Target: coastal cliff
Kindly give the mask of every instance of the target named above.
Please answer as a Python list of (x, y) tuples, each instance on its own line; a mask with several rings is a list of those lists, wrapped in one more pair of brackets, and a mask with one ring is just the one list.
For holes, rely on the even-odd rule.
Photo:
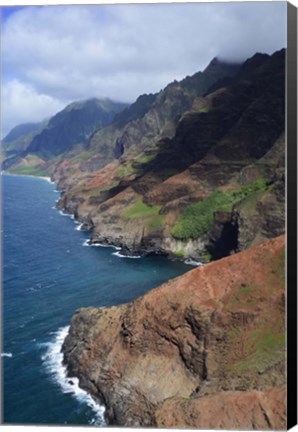
[[(285, 173), (284, 163), (285, 143), (284, 83), (285, 49), (270, 55), (257, 54), (243, 64), (237, 74), (226, 80), (223, 88), (221, 79), (204, 94), (196, 96), (193, 88), (192, 102), (174, 123), (171, 119), (171, 133), (157, 134), (151, 122), (147, 123), (146, 118), (154, 112), (154, 119), (159, 122), (169, 115), (169, 105), (181, 109), (177, 92), (184, 89), (183, 82), (170, 85), (154, 100), (153, 107), (140, 119), (130, 121), (120, 129), (126, 138), (115, 138), (111, 130), (121, 131), (113, 124), (97, 132), (90, 142), (90, 149), (94, 148), (95, 136), (101, 146), (116, 149), (117, 156), (100, 169), (96, 168), (96, 160), (106, 153), (99, 149), (97, 155), (74, 165), (71, 160), (65, 160), (56, 166), (53, 177), (62, 193), (58, 206), (66, 212), (71, 213), (91, 231), (91, 244), (96, 242), (120, 246), (124, 255), (145, 255), (153, 252), (173, 256), (182, 259), (190, 258), (201, 261), (212, 258), (217, 259), (245, 249), (284, 233), (285, 219), (284, 203)], [(132, 132), (138, 126), (138, 135)], [(145, 134), (141, 141), (139, 134)], [(194, 85), (194, 78), (189, 84)]]
[(107, 421), (111, 424), (131, 426), (214, 428), (282, 429), (286, 427), (284, 318), (285, 314), (284, 262), (285, 244), (284, 235), (247, 250), (197, 268), (156, 288), (133, 302), (115, 307), (91, 308), (80, 309), (73, 316), (69, 332), (62, 349), (69, 376), (79, 378), (80, 386), (86, 390), (98, 401), (105, 404)]
[[(73, 214), (82, 225), (82, 229), (91, 230), (90, 242), (120, 246), (124, 255), (144, 255), (155, 253), (204, 262), (226, 256), (253, 246), (284, 233), (285, 221), (285, 49), (271, 55), (257, 53), (242, 64), (229, 64), (214, 58), (204, 70), (179, 81), (173, 81), (157, 94), (142, 95), (128, 107), (106, 101), (93, 100), (72, 104), (51, 119), (44, 130), (21, 140), (28, 146), (19, 154), (19, 142), (10, 142), (6, 149), (8, 158), (2, 164), (12, 172), (27, 173), (48, 173), (62, 194), (57, 206), (66, 213)], [(72, 131), (66, 137), (60, 131)]]
[[(19, 143), (10, 144), (10, 155), (3, 166), (24, 173), (41, 172), (50, 174), (61, 194), (57, 207), (81, 222), (81, 229), (90, 231), (89, 243), (119, 246), (123, 255), (161, 254), (177, 259), (188, 259), (208, 263), (164, 284), (131, 303), (115, 307), (79, 309), (74, 315), (62, 349), (69, 376), (79, 378), (80, 386), (106, 407), (106, 418), (109, 424), (132, 426), (212, 428), (282, 429), (286, 427), (284, 318), (285, 312), (284, 262), (285, 202), (285, 49), (270, 55), (257, 53), (241, 65), (229, 65), (214, 59), (204, 71), (171, 83), (157, 94), (140, 96), (135, 103), (116, 113), (112, 110), (106, 123), (97, 124), (87, 114), (85, 123), (74, 128), (72, 141), (54, 148), (47, 139), (47, 133), (59, 134), (55, 120), (50, 131), (34, 134), (31, 144), (22, 136), (23, 156), (18, 153)], [(72, 106), (58, 120), (66, 116), (73, 125)]]

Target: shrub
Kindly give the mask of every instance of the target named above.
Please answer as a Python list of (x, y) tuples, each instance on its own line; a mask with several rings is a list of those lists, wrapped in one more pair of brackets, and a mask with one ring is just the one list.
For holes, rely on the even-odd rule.
[(249, 185), (243, 186), (236, 190), (227, 192), (217, 190), (202, 201), (191, 204), (185, 208), (180, 217), (177, 224), (172, 228), (171, 233), (176, 239), (186, 240), (191, 238), (195, 239), (206, 233), (213, 223), (213, 215), (215, 211), (231, 211), (233, 206), (250, 195), (261, 190), (266, 190), (267, 184), (264, 179), (259, 179)]
[(217, 190), (204, 200), (196, 203), (191, 204), (185, 208), (178, 223), (172, 228), (171, 233), (175, 238), (185, 240), (192, 238), (198, 238), (208, 230), (212, 223), (214, 210), (231, 210), (233, 202), (233, 197), (228, 193), (218, 190)]

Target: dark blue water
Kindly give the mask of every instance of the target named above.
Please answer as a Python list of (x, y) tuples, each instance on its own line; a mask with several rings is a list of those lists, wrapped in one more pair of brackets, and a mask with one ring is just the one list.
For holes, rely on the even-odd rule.
[(3, 250), (2, 276), (3, 328), (3, 345), (1, 350), (3, 391), (2, 423), (10, 424), (37, 424), (74, 425), (101, 424), (102, 412), (77, 386), (72, 386), (67, 383), (61, 363), (60, 347), (74, 312), (78, 307), (115, 305), (131, 301), (157, 285), (190, 269), (187, 265), (158, 257), (150, 257), (139, 259), (120, 258), (114, 255), (115, 250), (111, 248), (91, 247), (82, 246), (89, 235), (75, 229), (78, 225), (69, 217), (62, 216), (54, 207), (59, 194), (55, 192), (55, 186), (43, 179), (17, 176), (2, 176), (3, 218), (2, 234)]

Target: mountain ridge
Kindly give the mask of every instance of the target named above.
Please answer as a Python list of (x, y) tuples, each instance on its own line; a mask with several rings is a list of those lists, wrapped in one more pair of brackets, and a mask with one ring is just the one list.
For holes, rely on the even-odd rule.
[[(118, 157), (105, 167), (97, 169), (97, 160), (91, 169), (92, 158), (74, 166), (70, 161), (59, 164), (53, 175), (62, 191), (59, 207), (73, 214), (92, 231), (91, 242), (107, 243), (122, 247), (124, 253), (135, 255), (155, 252), (203, 261), (204, 256), (217, 256), (232, 253), (284, 232), (284, 126), (285, 122), (284, 103), (284, 66), (285, 51), (281, 50), (270, 56), (259, 56), (243, 65), (228, 87), (218, 89), (204, 97), (194, 97), (191, 109), (183, 114), (177, 123), (173, 136), (155, 139), (141, 152), (141, 146), (120, 147)], [(228, 231), (235, 240), (230, 249), (219, 253)], [(207, 211), (205, 219), (195, 216), (201, 207)], [(72, 189), (72, 177), (66, 173), (74, 169), (75, 184)], [(99, 131), (101, 135), (110, 131), (111, 125)], [(274, 224), (270, 212), (275, 214)]]
[(225, 66), (215, 57), (204, 71), (171, 83), (157, 94), (141, 95), (136, 102), (117, 114), (109, 125), (95, 128), (83, 145), (68, 149), (54, 160), (44, 160), (36, 153), (29, 154), (22, 160), (25, 164), (30, 157), (50, 175), (61, 194), (57, 207), (74, 216), (90, 234), (89, 244), (113, 245), (121, 248), (121, 254), (128, 256), (158, 254), (202, 265), (154, 289), (133, 302), (108, 308), (82, 308), (74, 313), (62, 350), (69, 377), (79, 377), (80, 387), (89, 392), (96, 401), (106, 406), (106, 418), (112, 424), (130, 427), (142, 426), (161, 427), (284, 429), (286, 424), (285, 377), (285, 161), (285, 49), (269, 55), (257, 53), (241, 65)]
[[(193, 95), (184, 96), (182, 91), (178, 90), (180, 93), (181, 101), (170, 100), (171, 107), (177, 105), (174, 114), (170, 111), (165, 113), (165, 118), (157, 121), (163, 123), (166, 128), (174, 129), (171, 118), (179, 116), (184, 110), (185, 103), (190, 107), (190, 102), (198, 91), (202, 91), (208, 87), (208, 80), (213, 83), (217, 76), (224, 74), (232, 74), (238, 69), (239, 65), (217, 62), (215, 67), (213, 66), (209, 75), (208, 66), (204, 72), (197, 72), (193, 76), (184, 78), (180, 83), (174, 81), (166, 86), (161, 92), (154, 94), (146, 94), (139, 96), (135, 102), (127, 107), (127, 104), (123, 104), (122, 109), (115, 113), (115, 127), (112, 129), (108, 143), (98, 147), (98, 140), (106, 141), (106, 130), (101, 134), (101, 129), (106, 124), (99, 124), (89, 133), (89, 141), (85, 146), (90, 153), (89, 157), (93, 157), (93, 165), (98, 168), (111, 161), (116, 156), (121, 156), (117, 150), (117, 142), (123, 142), (127, 141), (129, 147), (131, 144), (131, 138), (136, 142), (134, 135), (138, 135), (138, 140), (143, 134), (148, 129), (150, 141), (160, 128), (160, 126), (150, 131), (154, 117), (161, 115), (162, 110), (154, 112), (144, 121), (142, 120), (148, 111), (155, 109), (156, 101), (159, 96), (158, 107), (165, 102), (167, 98), (167, 94), (171, 95), (176, 87), (181, 85)], [(41, 137), (39, 136), (32, 140), (29, 147), (20, 156), (24, 158), (28, 153), (47, 158), (47, 154), (40, 154), (40, 147), (54, 147), (53, 138), (46, 128)], [(69, 105), (50, 119), (49, 124), (50, 128), (53, 123), (61, 121), (61, 117), (66, 116), (70, 109), (77, 104), (76, 102)], [(63, 150), (58, 149), (62, 157), (68, 158), (67, 150), (67, 146), (62, 142), (61, 146)], [(96, 153), (105, 153), (109, 154), (99, 157), (99, 163), (96, 164)], [(4, 169), (9, 168), (9, 161), (4, 162)], [(60, 141), (70, 140), (63, 135), (62, 140), (59, 136)], [(52, 167), (49, 163), (48, 172), (51, 173)], [(79, 157), (80, 150), (76, 152), (75, 157)], [(131, 124), (130, 131), (125, 125)], [(141, 136), (138, 131), (138, 127), (142, 131)], [(195, 88), (189, 83), (195, 83)], [(140, 125), (134, 123), (142, 121)], [(170, 120), (169, 125), (164, 124)], [(109, 137), (109, 130), (107, 130), (108, 135)], [(165, 130), (166, 135), (169, 133)], [(95, 98), (89, 100), (97, 100)], [(79, 122), (79, 118), (75, 123)]]
[[(31, 163), (43, 167), (57, 184), (62, 193), (58, 206), (81, 221), (85, 229), (91, 229), (91, 242), (113, 244), (122, 248), (124, 254), (136, 254), (161, 253), (183, 259), (188, 258), (204, 261), (205, 257), (220, 257), (284, 232), (284, 126), (285, 122), (284, 103), (284, 68), (285, 49), (270, 55), (257, 53), (241, 65), (227, 64), (214, 58), (204, 70), (180, 81), (173, 81), (157, 94), (141, 95), (136, 102), (118, 113), (109, 125), (94, 129), (85, 143), (65, 152), (52, 162), (40, 159), (41, 155), (34, 151), (34, 141), (29, 147)], [(48, 122), (56, 123), (77, 105), (72, 104)], [(202, 218), (197, 216), (198, 211), (207, 212)], [(275, 213), (274, 222), (269, 212)], [(227, 241), (227, 232), (232, 240)]]
[[(26, 133), (23, 127), (18, 126), (3, 139), (4, 146), (4, 160), (1, 167), (5, 170), (12, 170), (16, 172), (22, 171), (23, 165), (28, 172), (34, 174), (36, 169), (45, 174), (47, 173), (47, 161), (72, 150), (77, 146), (79, 151), (83, 150), (89, 137), (97, 128), (105, 126), (111, 122), (116, 114), (127, 106), (127, 104), (113, 101), (107, 98), (104, 99), (92, 98), (70, 103), (61, 111), (56, 114), (47, 121), (39, 124), (34, 133)], [(6, 149), (7, 142), (7, 138), (12, 151), (10, 152)], [(19, 134), (18, 139), (12, 139), (17, 131)], [(18, 141), (22, 143), (21, 148)]]

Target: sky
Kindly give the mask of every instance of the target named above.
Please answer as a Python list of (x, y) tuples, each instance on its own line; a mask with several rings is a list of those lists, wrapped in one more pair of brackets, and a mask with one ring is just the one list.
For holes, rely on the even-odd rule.
[(257, 52), (271, 53), (286, 46), (286, 2), (234, 2), (230, 3), (130, 4), (100, 5), (78, 5), (2, 7), (1, 46), (1, 137), (5, 136), (13, 127), (21, 123), (41, 121), (55, 114), (71, 102), (92, 97), (107, 98), (117, 101), (132, 102), (141, 94), (158, 92), (170, 82), (204, 69), (215, 56), (229, 61), (243, 61)]

